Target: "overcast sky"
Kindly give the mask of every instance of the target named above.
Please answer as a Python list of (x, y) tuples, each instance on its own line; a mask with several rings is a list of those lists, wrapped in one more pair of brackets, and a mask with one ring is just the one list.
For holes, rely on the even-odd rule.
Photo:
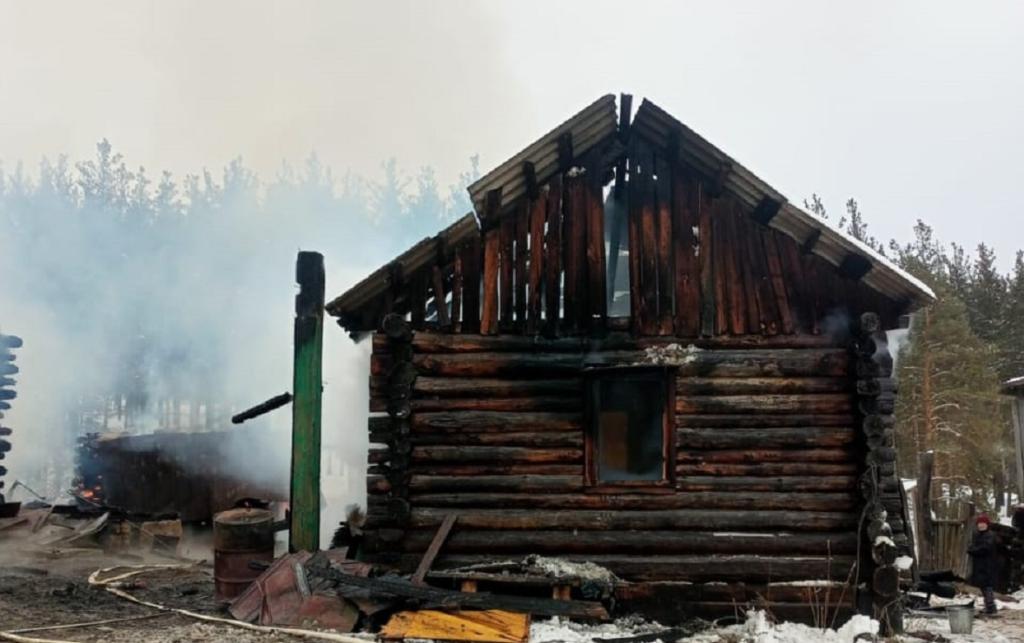
[(132, 164), (182, 173), (219, 168), (238, 155), (265, 177), (272, 177), (283, 158), (298, 161), (314, 150), (340, 174), (347, 169), (375, 175), (382, 160), (393, 155), (410, 171), (430, 163), (447, 184), (477, 152), (486, 171), (603, 93), (625, 91), (651, 98), (797, 202), (817, 190), (836, 214), (848, 196), (857, 197), (877, 236), (907, 239), (916, 217), (934, 224), (942, 238), (972, 246), (983, 239), (996, 245), (1004, 269), (1024, 242), (1018, 187), (1024, 178), (1024, 3), (1016, 2), (662, 2), (313, 2), (109, 1), (101, 3), (0, 0), (0, 157), (9, 169), (18, 158), (33, 168), (41, 156), (91, 157), (96, 140), (107, 136)]

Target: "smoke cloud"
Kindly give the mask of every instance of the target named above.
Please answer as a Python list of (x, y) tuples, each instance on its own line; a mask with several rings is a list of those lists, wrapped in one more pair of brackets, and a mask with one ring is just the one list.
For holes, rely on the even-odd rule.
[[(455, 185), (441, 187), (428, 167), (409, 177), (393, 160), (384, 163), (380, 181), (348, 174), (338, 179), (312, 155), (298, 167), (284, 166), (272, 180), (262, 180), (237, 159), (217, 175), (204, 171), (177, 181), (168, 174), (153, 180), (142, 168), (134, 169), (104, 140), (94, 158), (76, 163), (44, 161), (32, 176), (19, 165), (0, 175), (0, 332), (20, 335), (18, 394), (3, 423), (14, 428), (7, 483), (19, 478), (47, 495), (56, 495), (70, 485), (76, 437), (89, 432), (147, 433), (172, 427), (187, 430), (230, 429), (230, 414), (291, 388), (295, 258), (301, 248), (325, 254), (328, 299), (339, 294), (369, 272), (469, 208), (463, 186), (475, 176), (475, 161)], [(356, 344), (329, 318), (325, 321), (324, 386), (324, 493), (328, 501), (325, 532), (337, 521), (346, 502), (363, 502), (366, 446), (368, 346)], [(250, 423), (263, 428), (261, 444), (229, 450), (237, 455), (222, 463), (226, 470), (257, 483), (266, 472), (288, 469), (290, 412), (286, 407)]]

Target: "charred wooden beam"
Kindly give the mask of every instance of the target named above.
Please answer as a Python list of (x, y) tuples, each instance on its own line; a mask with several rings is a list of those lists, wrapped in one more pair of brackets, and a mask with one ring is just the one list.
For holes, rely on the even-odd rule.
[(760, 201), (751, 214), (751, 218), (758, 223), (762, 225), (768, 225), (773, 220), (780, 210), (782, 206), (782, 202), (766, 196)]
[(292, 394), (289, 392), (285, 392), (267, 400), (231, 417), (232, 424), (241, 424), (248, 420), (253, 419), (288, 404), (292, 401)]
[(854, 281), (859, 281), (870, 272), (873, 266), (872, 262), (867, 258), (860, 254), (852, 253), (845, 256), (840, 263), (838, 270), (841, 275)]

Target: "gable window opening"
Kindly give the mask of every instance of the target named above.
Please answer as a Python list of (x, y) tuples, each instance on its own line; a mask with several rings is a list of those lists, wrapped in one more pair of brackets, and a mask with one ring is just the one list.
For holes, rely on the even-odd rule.
[(592, 485), (638, 485), (657, 486), (670, 484), (674, 480), (673, 399), (673, 369), (661, 367), (612, 367), (588, 370), (585, 377), (587, 412), (586, 466), (587, 480)]

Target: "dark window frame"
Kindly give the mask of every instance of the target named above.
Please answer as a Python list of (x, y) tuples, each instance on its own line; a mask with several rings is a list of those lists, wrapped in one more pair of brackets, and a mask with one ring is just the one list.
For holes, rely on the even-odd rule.
[[(589, 492), (621, 491), (627, 489), (638, 492), (665, 493), (673, 491), (676, 482), (675, 389), (676, 368), (667, 366), (614, 366), (586, 368), (583, 372), (584, 426), (584, 474), (585, 490)], [(663, 386), (664, 402), (662, 417), (662, 474), (659, 480), (601, 480), (598, 476), (597, 429), (594, 394), (596, 380), (654, 380)]]

